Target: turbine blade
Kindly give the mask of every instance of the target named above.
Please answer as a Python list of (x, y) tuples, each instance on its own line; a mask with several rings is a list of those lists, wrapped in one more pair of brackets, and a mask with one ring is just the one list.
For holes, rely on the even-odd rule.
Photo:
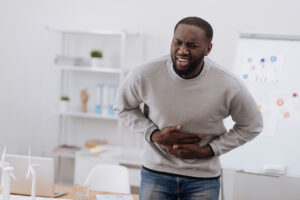
[(30, 169), (28, 168), (26, 175), (27, 180), (28, 179), (30, 175)]
[(13, 173), (12, 171), (10, 174), (10, 175), (15, 181), (16, 179), (16, 178), (14, 174)]
[(1, 163), (3, 169), (5, 161), (6, 151), (6, 147), (5, 145), (2, 155), (2, 162)]
[(29, 145), (28, 161), (28, 165), (31, 166), (31, 149)]

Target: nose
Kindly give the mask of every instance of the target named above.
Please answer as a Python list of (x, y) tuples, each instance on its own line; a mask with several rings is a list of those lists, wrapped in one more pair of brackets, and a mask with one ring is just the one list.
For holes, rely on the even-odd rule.
[(179, 48), (178, 52), (179, 54), (183, 54), (184, 55), (189, 53), (189, 52), (188, 48), (184, 45), (181, 45)]

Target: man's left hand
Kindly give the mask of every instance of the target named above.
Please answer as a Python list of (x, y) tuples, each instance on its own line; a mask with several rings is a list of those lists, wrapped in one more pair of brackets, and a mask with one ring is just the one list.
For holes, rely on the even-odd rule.
[(197, 159), (208, 158), (213, 156), (213, 153), (210, 147), (209, 146), (201, 147), (197, 144), (177, 144), (175, 145), (161, 145), (161, 146), (164, 150), (170, 154), (180, 158), (183, 159)]

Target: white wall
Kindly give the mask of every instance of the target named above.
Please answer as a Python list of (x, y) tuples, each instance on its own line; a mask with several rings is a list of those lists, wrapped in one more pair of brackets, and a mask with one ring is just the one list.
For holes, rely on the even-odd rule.
[[(156, 57), (168, 53), (174, 25), (181, 18), (194, 15), (202, 17), (211, 23), (215, 30), (214, 47), (211, 57), (219, 63), (230, 69), (234, 58), (236, 42), (239, 31), (288, 34), (300, 35), (300, 28), (299, 23), (300, 15), (299, 11), (300, 3), (296, 0), (229, 0), (225, 1), (217, 0), (204, 1), (200, 0), (166, 0), (162, 1), (154, 0), (112, 0), (108, 1), (98, 0), (0, 0), (0, 89), (1, 93), (0, 104), (0, 150), (7, 144), (10, 152), (23, 153), (27, 150), (27, 146), (31, 144), (34, 154), (39, 155), (45, 142), (55, 142), (55, 136), (57, 129), (56, 118), (46, 117), (45, 111), (50, 91), (45, 91), (49, 88), (47, 79), (53, 56), (48, 54), (57, 47), (47, 41), (46, 26), (73, 29), (121, 29), (140, 32), (145, 38), (144, 43), (145, 59)], [(46, 136), (48, 141), (43, 140), (42, 132), (45, 128), (53, 130), (53, 137)]]

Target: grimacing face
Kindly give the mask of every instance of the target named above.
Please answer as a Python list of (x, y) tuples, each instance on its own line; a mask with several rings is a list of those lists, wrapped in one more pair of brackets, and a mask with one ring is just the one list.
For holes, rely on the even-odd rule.
[(205, 31), (198, 27), (193, 25), (179, 24), (175, 30), (171, 46), (171, 56), (173, 64), (173, 68), (178, 75), (184, 78), (192, 78), (197, 75), (200, 71), (203, 63), (203, 58), (209, 54), (212, 47), (212, 45), (207, 39)]

